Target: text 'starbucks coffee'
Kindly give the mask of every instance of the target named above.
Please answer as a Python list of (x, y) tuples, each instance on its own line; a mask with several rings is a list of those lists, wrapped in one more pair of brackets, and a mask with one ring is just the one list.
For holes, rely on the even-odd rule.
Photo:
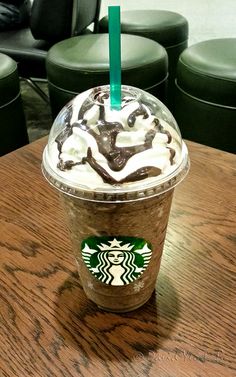
[(189, 163), (187, 149), (181, 137), (177, 124), (168, 109), (153, 96), (137, 88), (122, 86), (122, 104), (120, 110), (111, 110), (109, 104), (110, 100), (109, 86), (102, 86), (87, 91), (79, 95), (60, 112), (54, 123), (49, 136), (48, 144), (44, 151), (42, 164), (44, 176), (60, 192), (67, 217), (80, 277), (86, 295), (100, 307), (106, 310), (121, 312), (130, 311), (144, 304), (150, 297), (155, 287), (157, 275), (159, 270), (174, 187), (182, 180), (188, 171)]

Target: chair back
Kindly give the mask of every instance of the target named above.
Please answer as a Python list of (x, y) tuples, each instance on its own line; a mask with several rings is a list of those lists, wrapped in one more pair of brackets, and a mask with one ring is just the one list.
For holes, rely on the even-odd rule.
[(101, 0), (74, 0), (73, 3), (73, 18), (74, 22), (72, 25), (72, 35), (78, 35), (82, 33), (91, 23), (94, 23), (93, 31), (98, 33), (98, 24), (101, 5)]
[(31, 31), (35, 39), (39, 39), (43, 40), (56, 42), (82, 33), (92, 22), (97, 25), (101, 4), (101, 0), (34, 0), (31, 10), (30, 25)]

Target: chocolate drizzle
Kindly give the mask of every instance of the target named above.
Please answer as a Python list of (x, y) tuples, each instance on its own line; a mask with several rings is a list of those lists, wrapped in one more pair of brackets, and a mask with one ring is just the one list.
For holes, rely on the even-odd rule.
[(160, 174), (161, 174), (161, 170), (158, 168), (150, 166), (140, 168), (123, 179), (119, 181), (119, 182), (112, 177), (103, 167), (99, 165), (93, 157), (92, 154), (91, 148), (88, 148), (87, 156), (83, 160), (89, 163), (90, 166), (102, 177), (104, 182), (111, 184), (121, 184), (127, 182), (132, 182), (145, 179), (146, 178), (156, 176)]
[[(153, 166), (146, 166), (138, 169), (119, 181), (114, 178), (99, 164), (93, 156), (90, 146), (87, 151), (87, 155), (82, 158), (78, 163), (71, 160), (63, 161), (61, 157), (63, 144), (67, 138), (73, 134), (73, 128), (77, 127), (93, 136), (97, 144), (99, 152), (106, 158), (109, 168), (113, 171), (122, 171), (131, 157), (137, 154), (152, 148), (152, 143), (157, 133), (167, 134), (167, 144), (171, 142), (172, 138), (170, 133), (164, 129), (156, 117), (153, 121), (153, 127), (146, 132), (144, 139), (144, 143), (132, 146), (118, 147), (116, 144), (117, 137), (120, 132), (125, 131), (124, 126), (119, 122), (108, 122), (106, 119), (104, 100), (109, 98), (109, 94), (101, 91), (97, 91), (93, 93), (93, 98), (99, 108), (99, 114), (96, 126), (96, 131), (88, 125), (86, 118), (86, 113), (94, 106), (94, 102), (90, 99), (86, 99), (80, 109), (78, 115), (78, 120), (74, 124), (70, 124), (72, 112), (72, 108), (69, 110), (65, 120), (66, 126), (65, 130), (61, 132), (55, 140), (57, 144), (59, 153), (59, 159), (58, 168), (63, 171), (70, 170), (75, 166), (88, 163), (102, 178), (104, 182), (111, 184), (119, 184), (141, 180), (151, 177), (160, 175), (162, 171), (158, 168)], [(130, 128), (134, 127), (137, 117), (141, 116), (147, 120), (149, 116), (147, 109), (143, 104), (139, 103), (139, 107), (128, 116), (127, 123)], [(167, 147), (170, 151), (170, 163), (173, 164), (175, 153), (174, 149)], [(130, 98), (124, 99), (122, 105), (124, 107), (130, 102)]]
[(143, 119), (147, 119), (149, 116), (147, 111), (143, 105), (141, 104), (139, 104), (139, 107), (128, 116), (127, 123), (129, 127), (133, 127), (135, 123), (137, 117), (139, 116), (143, 116)]
[[(98, 147), (99, 152), (107, 159), (109, 168), (114, 171), (121, 171), (125, 166), (130, 158), (134, 155), (141, 152), (146, 150), (151, 147), (151, 141), (150, 137), (144, 144), (134, 146), (122, 147), (118, 147), (116, 144), (116, 140), (119, 133), (125, 129), (122, 124), (118, 122), (107, 122), (105, 119), (105, 107), (103, 104), (103, 97), (101, 97), (102, 104), (99, 108), (99, 114), (98, 127), (100, 134), (96, 134), (93, 130), (93, 132), (89, 131), (93, 136), (96, 140)], [(134, 114), (135, 120), (136, 118)]]

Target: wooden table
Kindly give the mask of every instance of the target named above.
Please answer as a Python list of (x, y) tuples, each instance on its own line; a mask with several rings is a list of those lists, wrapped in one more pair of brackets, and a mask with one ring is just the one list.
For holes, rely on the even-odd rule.
[(0, 377), (16, 376), (25, 377), (117, 376), (185, 377), (232, 377), (236, 375), (236, 156), (193, 143), (188, 143), (191, 159), (191, 170), (187, 178), (176, 190), (168, 231), (164, 254), (156, 292), (145, 306), (133, 312), (121, 315), (103, 312), (85, 298), (76, 270), (62, 211), (59, 207), (57, 193), (42, 179), (40, 167), (42, 150), (46, 140), (42, 139), (0, 159), (0, 260), (1, 264), (0, 279)]

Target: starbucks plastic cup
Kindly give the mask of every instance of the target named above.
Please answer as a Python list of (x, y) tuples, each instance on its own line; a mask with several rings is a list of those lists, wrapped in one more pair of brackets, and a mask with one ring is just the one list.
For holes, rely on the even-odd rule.
[(59, 191), (67, 218), (80, 278), (85, 294), (102, 309), (117, 312), (125, 312), (133, 310), (144, 304), (150, 297), (155, 288), (164, 244), (174, 187), (183, 180), (189, 168), (189, 160), (186, 146), (182, 139), (176, 122), (167, 108), (153, 96), (137, 88), (122, 86), (122, 104), (120, 110), (110, 110), (109, 85), (88, 90), (74, 98), (59, 114), (53, 124), (43, 155), (42, 171), (49, 183)]

